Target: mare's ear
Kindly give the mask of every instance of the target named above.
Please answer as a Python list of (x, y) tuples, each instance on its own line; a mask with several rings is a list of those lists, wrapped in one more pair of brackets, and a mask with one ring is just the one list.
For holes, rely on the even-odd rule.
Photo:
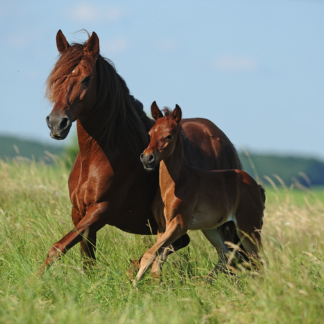
[(172, 116), (176, 123), (179, 124), (181, 121), (182, 117), (182, 113), (181, 109), (177, 104), (175, 108), (173, 111)]
[(67, 50), (70, 46), (61, 30), (60, 30), (57, 32), (56, 39), (57, 48), (60, 54), (61, 54)]
[(99, 39), (96, 33), (94, 31), (91, 36), (88, 40), (85, 50), (87, 52), (94, 58), (99, 54)]
[(153, 118), (153, 119), (157, 121), (158, 119), (163, 117), (163, 115), (156, 103), (156, 101), (154, 101), (151, 106), (151, 114)]

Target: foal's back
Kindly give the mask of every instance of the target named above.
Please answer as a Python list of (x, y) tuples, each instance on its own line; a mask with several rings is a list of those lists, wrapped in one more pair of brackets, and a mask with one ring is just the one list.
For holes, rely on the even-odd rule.
[[(238, 170), (205, 171), (190, 167), (190, 171), (196, 174), (197, 186), (193, 186), (191, 190), (197, 190), (196, 200), (189, 229), (201, 229), (212, 228), (220, 226), (228, 221), (234, 221), (235, 224), (243, 222), (236, 216), (242, 217), (248, 221), (252, 218), (262, 219), (263, 211), (263, 203), (259, 186), (251, 176), (244, 171)], [(252, 222), (256, 224), (260, 222)]]

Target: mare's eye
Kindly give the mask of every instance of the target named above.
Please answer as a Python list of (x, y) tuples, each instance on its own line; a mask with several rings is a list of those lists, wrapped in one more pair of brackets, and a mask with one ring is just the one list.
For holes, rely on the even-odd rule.
[(172, 140), (173, 136), (172, 135), (168, 135), (166, 138), (166, 139), (171, 140)]
[(82, 87), (85, 89), (88, 87), (91, 81), (91, 76), (88, 76), (84, 78), (81, 83)]

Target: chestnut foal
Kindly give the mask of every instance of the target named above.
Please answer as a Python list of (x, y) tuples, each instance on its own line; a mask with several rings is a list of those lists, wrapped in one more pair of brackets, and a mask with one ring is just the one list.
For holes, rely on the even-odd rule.
[(184, 154), (181, 120), (182, 116), (181, 108), (177, 105), (172, 113), (166, 108), (164, 117), (154, 101), (151, 108), (152, 115), (157, 121), (149, 132), (151, 139), (149, 145), (141, 155), (141, 160), (146, 170), (152, 170), (160, 164), (159, 171), (159, 183), (164, 209), (164, 215), (153, 210), (159, 227), (159, 232), (157, 243), (144, 254), (141, 260), (139, 269), (136, 279), (140, 280), (146, 271), (155, 260), (153, 268), (161, 270), (162, 263), (166, 260), (168, 247), (177, 239), (189, 230), (201, 230), (214, 247), (222, 245), (225, 254), (218, 254), (225, 267), (230, 251), (224, 242), (219, 242), (218, 227), (228, 221), (233, 221), (238, 235), (247, 253), (257, 257), (261, 241), (260, 231), (262, 226), (262, 222), (265, 198), (264, 189), (246, 172), (239, 170), (209, 171), (202, 170), (189, 165), (186, 160)]

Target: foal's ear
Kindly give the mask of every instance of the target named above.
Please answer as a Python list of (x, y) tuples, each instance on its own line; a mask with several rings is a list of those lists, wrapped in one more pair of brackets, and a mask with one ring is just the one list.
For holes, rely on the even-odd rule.
[(156, 101), (154, 101), (151, 106), (151, 114), (153, 118), (153, 119), (157, 121), (158, 119), (163, 117), (163, 115), (156, 103)]
[(95, 58), (99, 53), (99, 39), (96, 33), (94, 31), (91, 36), (88, 40), (85, 50), (87, 52), (90, 54)]
[(57, 32), (56, 39), (57, 48), (60, 54), (61, 54), (67, 50), (70, 46), (61, 30), (60, 30)]
[(182, 111), (181, 109), (177, 104), (175, 108), (173, 111), (172, 116), (176, 123), (179, 124), (182, 118)]

